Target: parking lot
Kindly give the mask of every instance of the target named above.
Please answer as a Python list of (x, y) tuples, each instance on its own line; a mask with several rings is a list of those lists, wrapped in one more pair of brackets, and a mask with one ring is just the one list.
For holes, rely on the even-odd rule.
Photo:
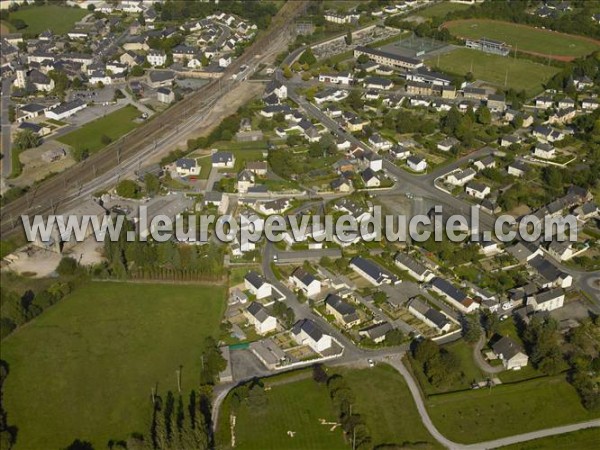
[(313, 53), (317, 59), (328, 58), (335, 55), (352, 50), (358, 46), (365, 46), (373, 42), (389, 38), (399, 34), (399, 30), (395, 30), (377, 26), (358, 31), (353, 34), (352, 45), (347, 45), (343, 36), (339, 38), (317, 46), (313, 47)]

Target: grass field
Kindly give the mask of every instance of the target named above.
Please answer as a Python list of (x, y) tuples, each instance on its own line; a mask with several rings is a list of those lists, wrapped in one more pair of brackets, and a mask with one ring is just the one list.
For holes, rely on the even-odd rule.
[[(336, 422), (336, 415), (326, 387), (315, 383), (308, 372), (308, 378), (284, 384), (275, 385), (265, 392), (267, 404), (261, 408), (253, 407), (244, 402), (236, 412), (235, 435), (235, 448), (242, 450), (258, 450), (271, 449), (286, 450), (299, 449), (324, 450), (347, 449), (340, 427), (330, 432), (330, 425), (321, 425), (318, 419), (322, 418), (329, 422)], [(223, 405), (219, 422), (219, 431), (217, 435), (217, 448), (231, 448), (230, 417), (230, 395)], [(288, 435), (288, 431), (296, 432), (293, 438)], [(268, 384), (276, 380), (266, 379)]]
[(499, 448), (503, 450), (545, 450), (566, 449), (589, 450), (594, 450), (598, 448), (598, 442), (600, 442), (600, 428), (592, 428), (534, 440)]
[(76, 130), (58, 138), (57, 140), (74, 148), (86, 148), (91, 153), (97, 151), (106, 146), (102, 141), (102, 136), (106, 135), (113, 141), (126, 134), (137, 126), (134, 119), (140, 116), (139, 110), (130, 104), (114, 112), (86, 124)]
[(563, 425), (589, 420), (598, 417), (598, 413), (593, 414), (584, 409), (574, 388), (565, 379), (563, 375), (548, 377), (518, 383), (501, 385), (488, 389), (473, 390), (439, 395), (429, 397), (426, 402), (428, 411), (432, 420), (440, 432), (450, 439), (462, 443), (472, 443)]
[(479, 51), (464, 48), (460, 48), (444, 54), (438, 58), (431, 58), (427, 63), (438, 68), (443, 71), (462, 76), (472, 71), (476, 79), (480, 79), (503, 88), (506, 80), (506, 87), (518, 90), (525, 90), (530, 96), (543, 91), (542, 83), (548, 80), (560, 70), (556, 67), (548, 66), (523, 59), (517, 59), (484, 53)]
[(157, 385), (159, 394), (177, 389), (175, 370), (182, 364), (182, 390), (187, 392), (196, 387), (200, 365), (199, 348), (206, 335), (217, 335), (219, 322), (224, 309), (225, 290), (221, 287), (189, 285), (162, 285), (94, 282), (82, 287), (2, 342), (2, 357), (10, 364), (10, 372), (4, 386), (4, 406), (12, 423), (18, 427), (17, 450), (51, 449), (64, 448), (76, 438), (88, 440), (97, 448), (105, 448), (109, 438), (124, 439), (132, 432), (147, 432), (151, 410), (150, 399), (151, 388)]
[(455, 3), (446, 2), (442, 2), (433, 5), (429, 7), (424, 8), (416, 12), (415, 15), (427, 18), (440, 17), (444, 17), (449, 13), (466, 9), (470, 7), (470, 5)]
[(587, 38), (555, 32), (507, 22), (482, 19), (470, 19), (449, 22), (445, 25), (453, 35), (465, 38), (473, 38), (477, 39), (482, 37), (502, 41), (521, 51), (553, 56), (570, 57), (576, 57), (585, 55), (600, 49), (600, 43)]
[(364, 417), (371, 434), (373, 447), (384, 444), (395, 443), (410, 446), (420, 443), (428, 442), (433, 448), (438, 445), (425, 428), (419, 416), (411, 395), (402, 376), (394, 369), (387, 365), (380, 364), (373, 368), (348, 371), (341, 372), (356, 395), (356, 411)]
[(19, 31), (32, 34), (38, 34), (49, 29), (56, 34), (65, 34), (71, 30), (76, 22), (80, 20), (90, 12), (80, 8), (63, 7), (56, 5), (46, 5), (37, 7), (24, 7), (15, 12), (11, 12), (9, 20), (16, 19), (22, 19), (28, 26), (24, 29)]

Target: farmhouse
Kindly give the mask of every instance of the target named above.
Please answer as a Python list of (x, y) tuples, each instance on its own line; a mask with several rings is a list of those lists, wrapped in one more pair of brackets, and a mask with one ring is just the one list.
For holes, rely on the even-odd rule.
[(317, 279), (311, 274), (300, 267), (299, 267), (293, 271), (291, 275), (290, 280), (296, 287), (302, 290), (307, 297), (313, 297), (321, 292), (321, 282)]
[(370, 260), (357, 256), (350, 261), (350, 268), (351, 268), (360, 275), (376, 286), (380, 286), (382, 284), (397, 284), (399, 281), (397, 277), (388, 271), (382, 268), (377, 264)]
[(253, 271), (249, 271), (246, 275), (244, 279), (245, 288), (253, 295), (258, 299), (262, 299), (268, 297), (272, 295), (272, 286), (260, 275)]
[(469, 313), (477, 309), (480, 306), (464, 293), (442, 278), (434, 277), (431, 284), (432, 290), (441, 296), (460, 311), (464, 313)]
[(506, 370), (518, 370), (528, 365), (528, 357), (520, 346), (510, 338), (505, 336), (492, 345), (492, 350), (497, 357), (501, 359), (503, 365)]
[(334, 316), (336, 321), (345, 328), (350, 328), (360, 323), (360, 319), (354, 307), (335, 294), (329, 294), (325, 301), (326, 312)]
[(448, 332), (451, 327), (451, 323), (445, 315), (429, 306), (417, 298), (414, 298), (408, 302), (408, 311), (428, 326), (437, 330), (438, 333)]
[(304, 319), (297, 322), (292, 329), (292, 334), (294, 338), (299, 345), (307, 345), (314, 351), (318, 353), (328, 349), (332, 346), (332, 340), (331, 336), (325, 334), (315, 322), (310, 319)]
[(265, 334), (276, 329), (277, 327), (277, 321), (275, 317), (270, 314), (264, 306), (257, 302), (252, 302), (245, 311), (245, 314), (249, 321), (255, 328), (257, 334)]

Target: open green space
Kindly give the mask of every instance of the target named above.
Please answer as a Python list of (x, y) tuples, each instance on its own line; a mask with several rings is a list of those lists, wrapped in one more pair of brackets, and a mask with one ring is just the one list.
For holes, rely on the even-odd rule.
[(512, 88), (516, 90), (524, 90), (530, 95), (535, 95), (543, 90), (543, 84), (560, 70), (556, 67), (548, 66), (528, 60), (490, 54), (466, 48), (460, 48), (426, 61), (429, 65), (437, 67), (441, 70), (452, 74), (462, 76), (471, 71), (476, 79), (483, 80), (502, 88)]
[(141, 115), (137, 108), (131, 105), (128, 105), (103, 117), (90, 122), (82, 126), (76, 130), (58, 138), (57, 140), (76, 149), (86, 149), (91, 153), (99, 150), (110, 143), (106, 139), (107, 136), (111, 142), (126, 134), (138, 125), (133, 120)]
[(552, 376), (510, 384), (504, 384), (488, 389), (471, 390), (431, 396), (426, 400), (427, 409), (432, 420), (440, 432), (450, 439), (462, 443), (474, 443), (537, 430), (589, 420), (599, 416), (584, 409), (574, 388), (568, 383), (563, 375)]
[(70, 31), (75, 23), (90, 13), (85, 9), (74, 7), (67, 7), (48, 4), (49, 5), (37, 6), (23, 7), (16, 11), (10, 13), (9, 20), (19, 19), (24, 21), (27, 25), (27, 27), (19, 31), (32, 34), (38, 34), (49, 29), (56, 34), (65, 34)]
[(503, 450), (545, 450), (566, 449), (570, 448), (580, 450), (593, 450), (597, 449), (600, 438), (600, 428), (590, 428), (577, 431), (554, 436), (547, 437), (499, 448)]
[(452, 34), (459, 37), (478, 39), (484, 37), (504, 42), (518, 50), (552, 56), (575, 57), (583, 56), (600, 49), (600, 43), (591, 39), (512, 23), (485, 19), (471, 19), (447, 22), (445, 25)]
[[(230, 414), (235, 415), (235, 426), (233, 430), (235, 437), (235, 448), (240, 450), (255, 449), (259, 450), (270, 449), (286, 450), (297, 449), (302, 450), (307, 449), (324, 450), (347, 449), (340, 426), (331, 431), (331, 425), (321, 425), (320, 419), (330, 422), (336, 422), (336, 416), (326, 386), (317, 384), (308, 373), (307, 378), (287, 383), (285, 378), (278, 381), (278, 377), (264, 380), (266, 385), (275, 384), (265, 391), (265, 404), (255, 404), (250, 400), (244, 402), (232, 412), (231, 395), (224, 401), (219, 420), (219, 428), (216, 438), (217, 448), (231, 448)], [(296, 432), (293, 437), (288, 435), (288, 431)]]
[(437, 443), (431, 436), (423, 425), (409, 390), (402, 376), (391, 366), (383, 364), (378, 364), (373, 368), (343, 371), (342, 373), (355, 395), (356, 402), (355, 409), (365, 420), (371, 434), (373, 447), (390, 443), (403, 444), (409, 447), (424, 443), (437, 447)]
[(160, 395), (177, 388), (176, 370), (182, 365), (182, 391), (188, 392), (196, 387), (201, 363), (199, 353), (205, 336), (218, 334), (219, 324), (224, 308), (225, 290), (215, 286), (144, 284), (112, 282), (91, 282), (77, 290), (2, 342), (2, 358), (9, 363), (9, 373), (4, 386), (3, 402), (11, 424), (18, 426), (17, 449), (64, 448), (76, 438), (89, 441), (97, 448), (105, 448), (109, 439), (123, 439), (133, 432), (148, 433), (151, 414), (150, 392), (156, 386)]
[(414, 14), (426, 18), (441, 17), (445, 17), (448, 13), (462, 10), (466, 9), (470, 7), (470, 5), (457, 3), (441, 2), (419, 10)]

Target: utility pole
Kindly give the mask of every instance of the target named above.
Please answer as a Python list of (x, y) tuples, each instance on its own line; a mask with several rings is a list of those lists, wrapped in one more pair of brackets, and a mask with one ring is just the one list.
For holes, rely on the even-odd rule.
[(180, 395), (181, 393), (181, 371), (182, 367), (181, 364), (177, 370), (176, 371), (177, 377), (178, 391)]

